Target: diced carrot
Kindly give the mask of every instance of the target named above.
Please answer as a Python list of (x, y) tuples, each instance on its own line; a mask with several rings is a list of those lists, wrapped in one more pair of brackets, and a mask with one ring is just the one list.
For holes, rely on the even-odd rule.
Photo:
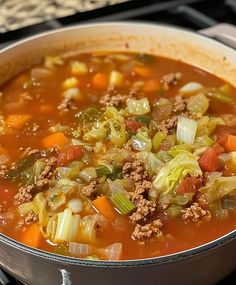
[(232, 151), (236, 151), (236, 135), (228, 135), (228, 136), (225, 141), (224, 146), (225, 147), (227, 151), (231, 152)]
[(139, 75), (146, 78), (149, 77), (153, 76), (152, 75), (152, 71), (148, 68), (144, 67), (142, 67), (136, 66), (138, 67), (134, 67), (134, 72)]
[(136, 131), (140, 128), (144, 126), (144, 124), (143, 123), (132, 120), (125, 120), (125, 126), (126, 130), (132, 132)]
[(31, 119), (31, 115), (25, 114), (10, 114), (12, 115), (7, 116), (6, 121), (7, 126), (12, 127), (10, 128), (18, 129), (22, 127)]
[(42, 144), (45, 148), (49, 148), (55, 146), (61, 146), (65, 145), (69, 143), (69, 139), (65, 136), (63, 132), (56, 132), (52, 134), (51, 134), (46, 137), (42, 139)]
[(217, 155), (217, 153), (215, 149), (213, 148), (208, 148), (203, 154), (198, 161), (200, 166), (203, 171), (211, 172), (219, 170), (221, 167), (219, 159)]
[(21, 242), (29, 246), (34, 248), (38, 248), (42, 237), (42, 235), (39, 228), (38, 224), (33, 224), (28, 226), (27, 226), (26, 230), (23, 234), (21, 238)]
[(103, 216), (109, 220), (110, 222), (114, 222), (114, 221), (116, 217), (115, 211), (109, 200), (104, 196), (102, 196), (92, 201), (93, 205), (98, 212)]
[(41, 105), (39, 108), (39, 111), (42, 113), (50, 113), (53, 109), (54, 108), (50, 105), (44, 104), (45, 105)]
[(176, 191), (176, 193), (181, 195), (187, 193), (197, 193), (197, 190), (201, 187), (202, 183), (200, 179), (195, 177), (188, 177), (184, 179), (177, 188)]
[(80, 145), (77, 145), (73, 146), (69, 146), (65, 148), (59, 153), (58, 158), (58, 165), (63, 166), (74, 160), (80, 160), (83, 156), (84, 152), (83, 151), (83, 147)]
[(95, 88), (100, 89), (105, 89), (107, 87), (108, 83), (108, 79), (106, 75), (102, 73), (98, 73), (94, 75), (92, 79), (92, 83)]
[(144, 83), (144, 84), (143, 88), (142, 88), (144, 92), (153, 92), (157, 91), (160, 86), (159, 81), (155, 79), (150, 79), (148, 80)]

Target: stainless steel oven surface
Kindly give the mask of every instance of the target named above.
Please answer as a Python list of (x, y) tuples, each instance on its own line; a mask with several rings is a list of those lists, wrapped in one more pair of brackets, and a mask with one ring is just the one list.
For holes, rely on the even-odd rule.
[[(34, 35), (41, 32), (52, 31), (59, 28), (82, 23), (94, 23), (108, 21), (142, 21), (161, 24), (174, 25), (200, 33), (213, 38), (235, 49), (236, 49), (236, 10), (236, 0), (144, 0), (70, 0), (66, 1), (60, 0), (47, 0), (43, 1), (31, 0), (26, 1), (18, 0), (0, 0), (0, 49), (1, 49), (26, 37)], [(0, 285), (24, 284), (0, 269)], [(223, 280), (216, 285), (227, 285), (236, 284), (236, 269)], [(71, 283), (63, 283), (63, 285), (71, 285)]]

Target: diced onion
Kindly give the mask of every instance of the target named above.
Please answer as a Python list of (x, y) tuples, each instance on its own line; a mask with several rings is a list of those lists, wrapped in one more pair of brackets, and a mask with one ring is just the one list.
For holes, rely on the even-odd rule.
[(71, 199), (67, 204), (67, 206), (71, 209), (73, 213), (80, 213), (83, 209), (83, 204), (81, 200), (79, 199)]
[(184, 86), (180, 88), (179, 92), (184, 95), (193, 95), (199, 92), (203, 89), (203, 85), (197, 82), (190, 82), (184, 85)]
[(69, 242), (69, 253), (74, 256), (79, 257), (85, 257), (91, 254), (92, 253), (92, 249), (91, 245), (80, 243), (73, 242)]
[(103, 248), (97, 250), (98, 252), (109, 260), (119, 260), (122, 253), (122, 244), (120, 243), (115, 243), (107, 247)]
[(114, 86), (121, 86), (123, 82), (123, 74), (117, 71), (112, 71), (110, 74), (109, 83)]
[(193, 120), (180, 116), (178, 117), (177, 132), (177, 139), (179, 142), (183, 142), (187, 144), (193, 144), (193, 141), (194, 143), (197, 127), (197, 122)]

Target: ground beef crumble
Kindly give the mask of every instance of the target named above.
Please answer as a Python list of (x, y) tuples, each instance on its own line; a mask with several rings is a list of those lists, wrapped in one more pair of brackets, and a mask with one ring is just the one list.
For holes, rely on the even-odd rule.
[(30, 211), (27, 215), (20, 219), (16, 226), (16, 228), (19, 228), (25, 225), (29, 225), (37, 222), (38, 220), (38, 216), (32, 211)]
[(81, 190), (82, 194), (86, 196), (87, 197), (91, 197), (95, 195), (97, 191), (98, 182), (94, 180), (95, 181), (92, 181), (87, 185), (83, 187), (82, 188)]
[(123, 167), (122, 170), (123, 172), (123, 176), (126, 178), (133, 178), (135, 182), (141, 181), (148, 178), (148, 174), (144, 167), (144, 166), (141, 160), (136, 160), (133, 162), (126, 162)]
[(64, 98), (60, 103), (57, 108), (59, 110), (63, 112), (69, 112), (71, 110), (76, 110), (77, 108), (74, 104), (74, 100), (71, 98)]
[(175, 97), (175, 101), (173, 107), (173, 112), (176, 113), (180, 113), (185, 112), (187, 104), (186, 102), (186, 98), (184, 98), (184, 97), (180, 95)]
[(150, 201), (146, 199), (144, 199), (142, 195), (139, 195), (138, 199), (135, 199), (138, 197), (132, 197), (132, 201), (137, 207), (136, 211), (129, 217), (132, 224), (139, 223), (145, 223), (149, 217), (151, 217), (154, 212), (155, 212), (156, 208), (156, 204), (154, 201)]
[(163, 90), (169, 90), (172, 85), (176, 85), (180, 80), (182, 78), (182, 74), (179, 72), (175, 73), (170, 73), (166, 75), (165, 74), (161, 80), (161, 84), (163, 85)]
[(174, 116), (163, 121), (157, 126), (157, 131), (160, 132), (165, 132), (169, 134), (172, 134), (176, 128), (177, 126), (177, 116), (174, 115)]
[(57, 160), (55, 157), (52, 157), (48, 159), (45, 159), (46, 165), (45, 167), (39, 176), (38, 180), (36, 184), (32, 184), (25, 186), (20, 187), (17, 194), (15, 195), (14, 200), (15, 204), (17, 205), (22, 204), (28, 202), (32, 200), (33, 196), (37, 189), (42, 189), (40, 188), (48, 187), (49, 183), (49, 179), (52, 177), (54, 169), (55, 169)]
[(200, 207), (198, 203), (193, 203), (190, 207), (185, 209), (181, 211), (182, 213), (182, 217), (183, 219), (186, 223), (191, 222), (198, 222), (204, 220), (204, 221), (208, 221), (211, 219), (211, 215), (210, 211), (204, 209)]
[(162, 237), (163, 235), (161, 230), (163, 226), (162, 221), (159, 219), (157, 219), (152, 222), (142, 226), (143, 225), (137, 224), (135, 227), (135, 229), (133, 233), (132, 232), (132, 237), (137, 240), (144, 241), (142, 240), (148, 239), (152, 237)]

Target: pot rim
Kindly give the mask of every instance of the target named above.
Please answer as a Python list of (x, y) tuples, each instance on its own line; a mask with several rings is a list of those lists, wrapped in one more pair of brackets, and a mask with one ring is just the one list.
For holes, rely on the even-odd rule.
[[(236, 229), (214, 240), (199, 246), (179, 252), (167, 255), (156, 257), (140, 259), (117, 261), (99, 261), (70, 257), (59, 255), (42, 250), (30, 247), (19, 242), (1, 233), (0, 234), (0, 242), (23, 252), (49, 260), (53, 262), (57, 262), (69, 265), (76, 265), (90, 267), (107, 267), (111, 268), (126, 267), (137, 267), (147, 265), (153, 265), (181, 261), (187, 258), (194, 257), (202, 253), (206, 253), (235, 239), (236, 235)], [(30, 36), (19, 41), (4, 48), (0, 51), (0, 55), (7, 51), (15, 48), (23, 44), (34, 40), (35, 39), (69, 30), (72, 31), (81, 28), (87, 28), (91, 27), (115, 25), (123, 26), (127, 25), (149, 27), (161, 27), (179, 31), (184, 31), (187, 33), (193, 34), (200, 39), (203, 39), (221, 46), (234, 52), (234, 49), (204, 35), (198, 33), (190, 29), (168, 24), (162, 24), (144, 21), (116, 21), (112, 22), (106, 22), (86, 24), (78, 24), (67, 27), (61, 28), (46, 32), (35, 34), (37, 35)]]

